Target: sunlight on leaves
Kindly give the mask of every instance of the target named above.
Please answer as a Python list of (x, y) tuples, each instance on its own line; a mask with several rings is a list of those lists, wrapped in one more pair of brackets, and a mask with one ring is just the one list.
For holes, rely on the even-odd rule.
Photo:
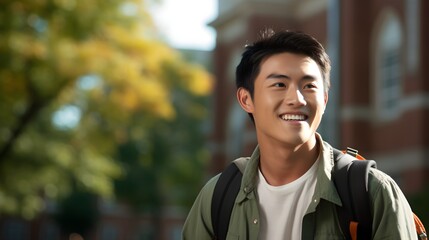
[[(148, 187), (160, 186), (160, 191), (165, 191), (166, 182), (177, 182), (184, 186), (200, 177), (202, 172), (189, 177), (185, 166), (202, 167), (196, 155), (204, 146), (202, 121), (209, 113), (205, 105), (213, 87), (213, 78), (203, 67), (190, 64), (178, 52), (162, 42), (146, 9), (145, 1), (133, 0), (89, 0), (85, 1), (69, 0), (35, 0), (13, 1), (7, 0), (0, 10), (0, 27), (2, 35), (0, 41), (0, 213), (9, 213), (31, 219), (43, 210), (46, 199), (57, 201), (77, 190), (84, 190), (103, 198), (121, 195), (114, 185), (120, 179), (143, 178)], [(137, 206), (141, 197), (142, 203), (156, 205), (157, 196), (142, 196), (138, 187), (129, 193)], [(167, 163), (168, 158), (174, 161), (181, 173), (177, 173)], [(125, 145), (133, 149), (122, 152)], [(177, 159), (187, 159), (187, 163), (182, 163)]]

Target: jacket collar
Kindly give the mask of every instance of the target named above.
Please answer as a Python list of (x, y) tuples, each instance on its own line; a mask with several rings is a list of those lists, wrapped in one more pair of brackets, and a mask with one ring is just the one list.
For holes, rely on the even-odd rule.
[[(313, 199), (317, 199), (317, 203), (321, 199), (326, 200), (338, 205), (342, 204), (334, 184), (331, 179), (334, 162), (333, 148), (326, 142), (324, 142), (320, 135), (316, 134), (317, 141), (320, 145), (319, 160), (319, 164), (317, 172), (317, 181)], [(257, 146), (250, 158), (246, 158), (247, 164), (243, 174), (240, 191), (236, 199), (236, 202), (241, 202), (247, 199), (251, 199), (256, 197), (256, 187), (258, 175), (258, 170), (260, 158), (260, 153), (259, 146)], [(310, 205), (309, 212), (314, 211), (317, 205)]]

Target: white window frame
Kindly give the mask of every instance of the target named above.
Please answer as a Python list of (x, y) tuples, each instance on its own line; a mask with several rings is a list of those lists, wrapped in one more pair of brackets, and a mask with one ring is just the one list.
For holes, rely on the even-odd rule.
[(371, 52), (373, 59), (373, 105), (375, 120), (381, 122), (392, 121), (398, 118), (401, 112), (402, 85), (403, 73), (403, 55), (402, 51), (403, 43), (403, 33), (399, 18), (395, 12), (391, 9), (387, 9), (382, 12), (374, 28), (373, 41)]

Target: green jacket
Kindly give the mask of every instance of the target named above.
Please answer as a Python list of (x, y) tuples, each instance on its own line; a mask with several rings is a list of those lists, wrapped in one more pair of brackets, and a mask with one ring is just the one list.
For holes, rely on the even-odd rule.
[[(404, 195), (395, 182), (387, 175), (376, 169), (370, 171), (369, 180), (370, 200), (372, 204), (373, 224), (373, 239), (417, 239), (412, 211)], [(337, 216), (336, 206), (342, 204), (331, 177), (331, 173), (334, 164), (333, 149), (329, 144), (319, 139), (322, 144), (320, 157), (322, 158), (317, 173), (317, 181), (312, 200), (303, 219), (302, 234), (302, 239), (316, 239), (325, 240), (346, 239), (342, 233)], [(235, 161), (243, 173), (242, 183), (232, 212), (227, 236), (227, 240), (240, 239), (257, 240), (259, 231), (259, 213), (256, 188), (259, 160), (259, 151), (258, 146), (250, 158), (240, 158)], [(211, 218), (211, 202), (214, 188), (219, 176), (219, 174), (207, 182), (196, 199), (185, 222), (182, 234), (183, 240), (207, 240), (212, 239), (213, 233)]]

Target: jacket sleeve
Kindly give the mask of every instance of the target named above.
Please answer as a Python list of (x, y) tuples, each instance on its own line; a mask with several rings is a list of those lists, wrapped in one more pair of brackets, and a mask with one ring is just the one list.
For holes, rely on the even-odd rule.
[(182, 233), (182, 240), (194, 240), (196, 239), (201, 240), (211, 240), (213, 235), (213, 231), (211, 217), (211, 206), (213, 191), (219, 175), (217, 175), (207, 182), (207, 183), (202, 189), (196, 199), (188, 215), (183, 228)]
[(371, 209), (373, 213), (373, 240), (382, 239), (417, 239), (417, 235), (412, 211), (408, 202), (403, 193), (393, 179), (381, 171), (375, 169), (370, 172), (369, 178), (370, 184), (369, 188), (373, 209)]

